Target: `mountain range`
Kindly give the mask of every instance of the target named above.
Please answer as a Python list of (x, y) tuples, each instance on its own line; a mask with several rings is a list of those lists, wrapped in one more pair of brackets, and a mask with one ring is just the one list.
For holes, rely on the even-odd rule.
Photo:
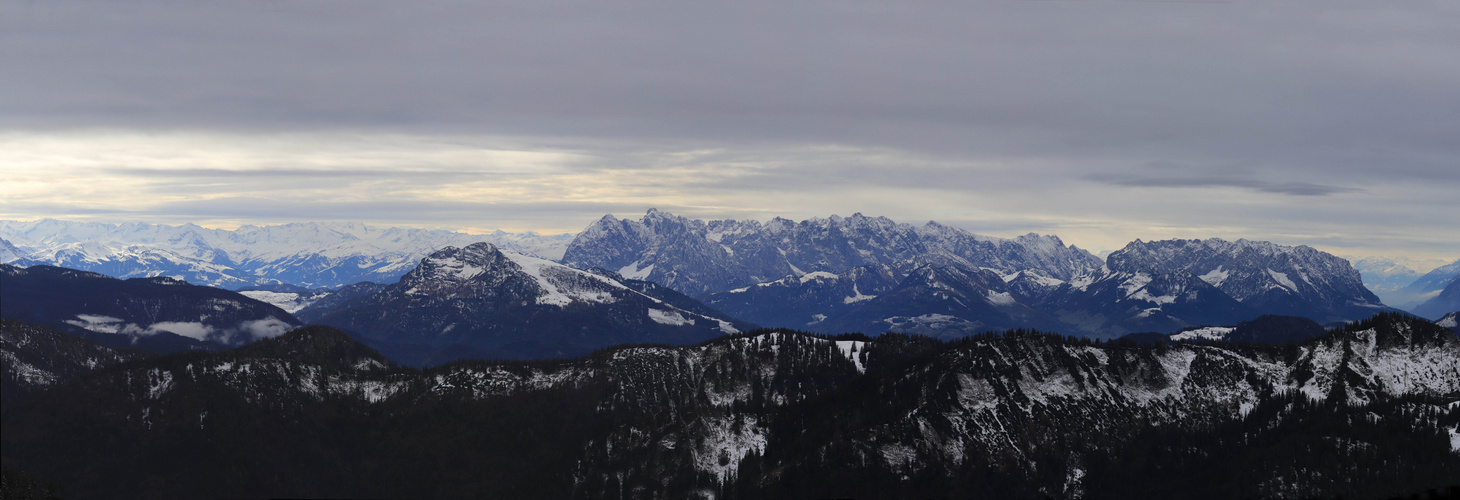
[(335, 329), (313, 326), (222, 353), (196, 352), (146, 359), (89, 372), (0, 414), (0, 453), (7, 465), (64, 485), (69, 497), (342, 497), (685, 498), (950, 497), (1031, 498), (1382, 498), (1449, 491), (1460, 471), (1460, 339), (1452, 332), (1411, 316), (1384, 314), (1286, 347), (1239, 344), (1096, 342), (1032, 333), (975, 336), (951, 342), (893, 334), (872, 338), (822, 338), (777, 330), (727, 336), (699, 345), (618, 347), (579, 358), (525, 363), (466, 361), (423, 370), (401, 367)]
[(138, 223), (116, 224), (70, 222), (46, 219), (37, 221), (0, 221), (0, 262), (29, 266), (39, 264), (90, 271), (121, 278), (169, 276), (195, 283), (231, 289), (280, 283), (306, 287), (337, 287), (364, 281), (393, 283), (419, 259), (440, 248), (489, 241), (511, 251), (552, 259), (560, 258), (571, 236), (497, 232), (481, 236), (448, 231), (372, 226), (355, 223), (302, 223), (267, 226), (243, 226), (234, 230), (210, 229), (191, 224), (176, 226)]
[[(560, 249), (563, 263), (627, 286), (629, 282), (650, 283), (703, 300), (703, 305), (684, 297), (679, 304), (721, 320), (826, 333), (895, 331), (951, 338), (977, 332), (1027, 328), (1107, 339), (1144, 331), (1168, 333), (1196, 326), (1229, 325), (1269, 314), (1307, 317), (1326, 325), (1355, 320), (1387, 310), (1348, 261), (1305, 246), (1292, 247), (1254, 241), (1196, 240), (1134, 241), (1104, 261), (1053, 236), (1027, 235), (1011, 239), (982, 236), (934, 222), (917, 226), (856, 214), (795, 222), (778, 218), (770, 221), (696, 220), (651, 209), (638, 221), (605, 216), (572, 238), (513, 235), (512, 246), (493, 246), (510, 256), (525, 248), (545, 255)], [(185, 253), (194, 279), (233, 283), (246, 296), (274, 304), (307, 321), (322, 321), (346, 302), (382, 292), (439, 248), (464, 248), (474, 243), (446, 244), (475, 237), (442, 231), (383, 229), (354, 224), (303, 224), (211, 230), (195, 226), (113, 225), (43, 221), (32, 223), (0, 222), (0, 231), (52, 249), (50, 254), (30, 253), (21, 263), (60, 261), (117, 275), (166, 275)], [(330, 320), (354, 333), (417, 322), (406, 307), (373, 310), (375, 327), (340, 315)], [(429, 342), (419, 342), (426, 332), (415, 332), (412, 349), (465, 349), (460, 356), (485, 355), (453, 329)], [(474, 320), (461, 315), (438, 326), (502, 324), (508, 330), (525, 328), (517, 315), (497, 316), (470, 305)], [(539, 346), (501, 356), (560, 355), (609, 344), (590, 342), (562, 351)], [(466, 307), (449, 293), (431, 298), (436, 307)], [(134, 258), (103, 259), (124, 242)], [(372, 336), (372, 342), (390, 342), (399, 332)], [(441, 359), (434, 354), (417, 354), (412, 359)], [(1434, 270), (1426, 276), (1442, 275), (1452, 265)]]
[(1343, 259), (1304, 246), (1292, 247), (1263, 242), (1211, 240), (1136, 241), (1109, 255), (1106, 265), (1062, 280), (1040, 269), (1027, 269), (1001, 275), (988, 268), (903, 262), (898, 265), (863, 266), (838, 274), (814, 272), (711, 294), (704, 299), (708, 305), (767, 326), (797, 328), (826, 333), (892, 331), (954, 337), (974, 332), (1027, 327), (1075, 335), (1114, 338), (1141, 331), (1172, 332), (1192, 326), (1233, 324), (1267, 314), (1307, 317), (1325, 324), (1356, 320), (1390, 309), (1362, 284), (1360, 275)]
[(695, 297), (815, 272), (838, 274), (859, 266), (884, 265), (908, 269), (928, 265), (952, 265), (968, 269), (988, 268), (1006, 273), (1035, 268), (1061, 280), (1102, 266), (1101, 260), (1088, 252), (1063, 243), (1058, 237), (1030, 234), (1013, 239), (984, 236), (934, 222), (918, 227), (881, 217), (866, 217), (859, 213), (848, 217), (815, 218), (798, 222), (776, 217), (769, 222), (724, 220), (702, 221), (651, 209), (639, 220), (622, 220), (609, 215), (589, 225), (573, 239), (564, 252), (563, 262), (574, 267), (611, 269), (626, 277), (648, 280)]

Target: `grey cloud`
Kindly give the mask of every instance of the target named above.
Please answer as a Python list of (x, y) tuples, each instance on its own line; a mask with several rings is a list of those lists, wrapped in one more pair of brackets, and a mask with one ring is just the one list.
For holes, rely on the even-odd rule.
[[(1460, 39), (1419, 4), (1396, 4), (1377, 9), (1340, 2), (1293, 2), (1275, 6), (1076, 2), (973, 2), (901, 6), (857, 2), (619, 3), (608, 6), (495, 3), (422, 4), (404, 8), (392, 3), (358, 2), (349, 4), (84, 4), (68, 10), (41, 4), (5, 17), (9, 50), (0, 55), (7, 68), (24, 68), (2, 83), (7, 127), (121, 126), (250, 129), (357, 127), (625, 138), (696, 143), (848, 143), (963, 154), (1007, 155), (1107, 153), (1135, 146), (1206, 156), (1279, 154), (1297, 147), (1349, 147), (1367, 141), (1402, 142), (1429, 150), (1443, 147), (1435, 130), (1454, 130), (1453, 99), (1460, 65), (1441, 55)], [(1419, 64), (1374, 69), (1375, 61), (1332, 48), (1357, 39), (1382, 53), (1431, 54)], [(1324, 21), (1357, 15), (1378, 16), (1391, 21), (1380, 26)]]
[(1239, 187), (1261, 192), (1302, 196), (1323, 196), (1341, 193), (1361, 192), (1362, 189), (1324, 185), (1302, 182), (1269, 182), (1257, 180), (1225, 177), (1146, 177), (1129, 174), (1093, 174), (1086, 177), (1091, 180), (1120, 186), (1135, 187), (1161, 187), (1172, 188), (1207, 187)]
[(284, 168), (243, 169), (199, 168), (168, 169), (158, 168), (108, 168), (100, 171), (106, 174), (187, 182), (193, 179), (241, 179), (273, 180), (286, 179), (282, 182), (293, 182), (300, 178), (367, 179), (416, 179), (429, 178), (431, 183), (449, 182), (466, 178), (499, 177), (521, 177), (531, 175), (526, 173), (487, 172), (476, 170), (409, 169), (329, 169), (307, 168), (290, 169)]

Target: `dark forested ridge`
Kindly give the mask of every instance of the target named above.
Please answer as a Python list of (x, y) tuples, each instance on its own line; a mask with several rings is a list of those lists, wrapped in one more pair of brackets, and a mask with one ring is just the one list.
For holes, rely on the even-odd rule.
[(230, 351), (179, 353), (103, 368), (33, 397), (3, 413), (3, 456), (7, 469), (42, 484), (55, 482), (66, 497), (221, 497), (770, 498), (1236, 498), (1383, 497), (1448, 492), (1460, 474), (1455, 435), (1460, 422), (1460, 341), (1453, 331), (1410, 316), (1386, 314), (1313, 339), (1281, 346), (1216, 342), (1202, 345), (1089, 341), (1024, 331), (947, 341), (904, 335), (822, 337), (786, 331), (756, 331), (686, 347), (645, 345), (613, 348), (574, 359), (503, 363), (460, 361), (424, 370), (400, 367), (331, 327), (309, 327)]
[(23, 322), (0, 318), (0, 356), (4, 366), (0, 368), (3, 391), (0, 395), (0, 409), (11, 406), (34, 394), (82, 375), (92, 370), (152, 355), (149, 351), (124, 348), (115, 349), (50, 328)]
[(111, 347), (137, 347), (157, 352), (174, 352), (188, 350), (216, 350), (283, 333), (302, 325), (297, 319), (278, 307), (227, 290), (193, 285), (169, 277), (118, 279), (90, 272), (47, 266), (17, 267), (0, 263), (0, 315), (6, 318), (63, 330)]

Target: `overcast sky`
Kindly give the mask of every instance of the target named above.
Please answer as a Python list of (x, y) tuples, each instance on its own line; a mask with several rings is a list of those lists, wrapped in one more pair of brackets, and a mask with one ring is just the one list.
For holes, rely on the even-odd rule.
[(1119, 248), (1132, 239), (1244, 237), (1350, 254), (1460, 259), (1460, 1), (1031, 1), (517, 2), (221, 1), (91, 2), (0, 1), (0, 219), (63, 218), (115, 222), (195, 223), (216, 227), (302, 221), (346, 221), (483, 231), (575, 232), (606, 213), (635, 218), (650, 207), (700, 218), (796, 219), (859, 212), (919, 224), (931, 219), (999, 237), (1039, 231), (1095, 251)]

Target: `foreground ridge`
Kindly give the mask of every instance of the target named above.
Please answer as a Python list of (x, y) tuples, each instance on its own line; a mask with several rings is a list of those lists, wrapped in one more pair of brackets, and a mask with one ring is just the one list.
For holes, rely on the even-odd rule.
[[(1450, 330), (1406, 315), (1383, 314), (1317, 338), (1281, 347), (1230, 343), (1168, 345), (1089, 341), (1027, 331), (980, 335), (950, 342), (905, 335), (823, 337), (782, 330), (759, 330), (689, 346), (623, 346), (572, 359), (523, 362), (460, 361), (427, 370), (397, 367), (330, 328), (312, 327), (227, 352), (178, 354), (105, 369), (39, 396), (4, 416), (3, 454), (7, 462), (66, 485), (76, 496), (165, 495), (676, 497), (938, 496), (1067, 497), (1191, 496), (1196, 498), (1350, 496), (1388, 496), (1444, 487), (1460, 468), (1454, 437), (1460, 424), (1460, 339)], [(101, 457), (84, 472), (56, 449)]]

